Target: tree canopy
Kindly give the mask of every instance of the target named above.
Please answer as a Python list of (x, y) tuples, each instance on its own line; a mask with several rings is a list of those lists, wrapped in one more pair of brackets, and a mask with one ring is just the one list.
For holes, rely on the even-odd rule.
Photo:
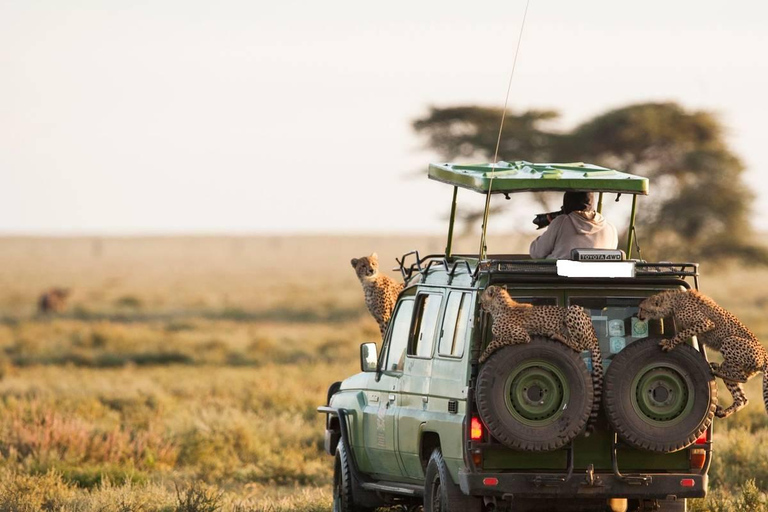
[[(642, 201), (642, 209), (636, 221), (644, 258), (690, 260), (735, 258), (768, 265), (768, 252), (755, 241), (749, 219), (749, 209), (754, 197), (743, 181), (744, 166), (725, 141), (723, 127), (715, 115), (701, 111), (688, 111), (676, 103), (642, 103), (611, 110), (586, 121), (570, 131), (558, 131), (551, 126), (560, 114), (551, 110), (532, 110), (520, 113), (506, 112), (503, 136), (499, 150), (499, 159), (550, 162), (584, 161), (651, 178), (651, 196)], [(502, 109), (476, 106), (455, 106), (444, 108), (432, 107), (427, 115), (413, 122), (413, 128), (426, 139), (427, 145), (447, 161), (458, 158), (491, 161), (494, 155)], [(471, 213), (464, 218), (472, 221), (479, 217)]]

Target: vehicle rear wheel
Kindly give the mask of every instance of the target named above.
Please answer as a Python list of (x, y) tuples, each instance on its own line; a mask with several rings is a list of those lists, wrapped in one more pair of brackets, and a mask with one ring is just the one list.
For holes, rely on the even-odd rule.
[(562, 448), (583, 432), (589, 418), (594, 398), (594, 392), (591, 376), (580, 354), (551, 339), (535, 336), (530, 343), (503, 347), (490, 356), (481, 369), (478, 378), (476, 400), (481, 417), (492, 435), (509, 448), (528, 451), (547, 451)]
[(428, 463), (425, 475), (424, 512), (482, 512), (482, 499), (465, 495), (458, 486), (453, 482), (439, 448), (433, 451)]
[(633, 343), (616, 355), (606, 372), (604, 406), (609, 422), (623, 441), (637, 448), (664, 453), (674, 452), (689, 446), (706, 431), (713, 419), (717, 401), (716, 385), (709, 366), (702, 354), (689, 345), (681, 344), (666, 354), (658, 344), (661, 338), (653, 337)]
[(360, 505), (360, 499), (365, 492), (360, 488), (358, 483), (351, 474), (349, 456), (343, 442), (341, 440), (337, 446), (335, 458), (333, 484), (333, 512), (372, 512), (377, 507), (367, 506)]

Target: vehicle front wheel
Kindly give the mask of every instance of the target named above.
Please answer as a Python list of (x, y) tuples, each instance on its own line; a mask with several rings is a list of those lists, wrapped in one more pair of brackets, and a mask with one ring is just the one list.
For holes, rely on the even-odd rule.
[(453, 482), (441, 453), (440, 449), (435, 449), (432, 454), (428, 463), (425, 476), (424, 512), (482, 512), (482, 499), (465, 495), (458, 486)]
[(349, 456), (343, 442), (341, 440), (337, 446), (335, 457), (333, 484), (333, 512), (372, 512), (377, 507), (373, 506), (365, 506), (361, 504), (361, 497), (370, 501), (368, 494), (360, 488), (359, 484), (352, 475), (350, 468), (350, 461)]

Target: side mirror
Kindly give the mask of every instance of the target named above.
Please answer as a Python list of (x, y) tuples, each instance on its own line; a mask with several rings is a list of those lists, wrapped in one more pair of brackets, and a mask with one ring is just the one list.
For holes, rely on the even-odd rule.
[(361, 372), (376, 372), (378, 367), (378, 356), (376, 343), (369, 342), (361, 344), (360, 349), (360, 356)]

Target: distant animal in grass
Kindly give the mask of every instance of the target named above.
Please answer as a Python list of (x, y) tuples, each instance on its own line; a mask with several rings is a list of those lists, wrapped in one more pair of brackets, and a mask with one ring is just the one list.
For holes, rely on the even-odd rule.
[(70, 296), (72, 290), (65, 288), (60, 288), (54, 287), (44, 292), (38, 299), (38, 310), (40, 314), (60, 313), (66, 310), (68, 297)]
[(383, 339), (399, 294), (404, 286), (390, 277), (379, 272), (378, 256), (375, 252), (368, 256), (352, 259), (351, 264), (363, 287), (366, 306), (371, 314), (377, 322)]
[(507, 290), (499, 286), (491, 285), (480, 296), (481, 307), (490, 314), (493, 319), (492, 332), (493, 338), (479, 359), (481, 364), (497, 350), (507, 345), (529, 343), (532, 335), (544, 336), (560, 342), (575, 351), (580, 352), (585, 350), (590, 352), (593, 366), (592, 375), (594, 398), (593, 406), (587, 428), (587, 433), (592, 431), (597, 418), (602, 392), (603, 370), (602, 358), (598, 340), (590, 316), (583, 307), (573, 305), (568, 307), (554, 306), (535, 306), (518, 302), (511, 298)]
[(677, 330), (676, 336), (660, 341), (661, 350), (669, 351), (693, 336), (697, 336), (698, 341), (722, 354), (724, 360), (722, 364), (710, 363), (714, 375), (722, 379), (733, 398), (733, 403), (725, 409), (720, 406), (716, 408), (715, 415), (720, 418), (725, 418), (746, 406), (748, 400), (741, 385), (758, 372), (763, 372), (763, 397), (766, 410), (768, 411), (768, 380), (765, 375), (768, 370), (768, 354), (757, 338), (744, 324), (709, 297), (694, 290), (674, 290), (661, 293), (647, 298), (639, 305), (638, 318), (642, 320), (673, 317)]

